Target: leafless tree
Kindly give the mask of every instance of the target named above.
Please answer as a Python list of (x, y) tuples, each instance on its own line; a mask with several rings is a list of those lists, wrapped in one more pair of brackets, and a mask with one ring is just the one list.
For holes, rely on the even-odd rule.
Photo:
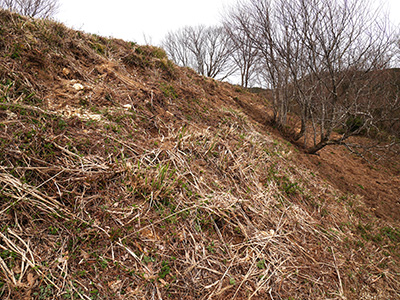
[(181, 66), (188, 66), (193, 68), (192, 56), (190, 51), (188, 51), (188, 36), (186, 28), (183, 28), (176, 31), (172, 31), (167, 34), (162, 43), (162, 46), (164, 49), (175, 63)]
[(184, 28), (184, 32), (185, 34), (180, 38), (183, 43), (184, 47), (188, 50), (191, 55), (190, 61), (191, 65), (188, 65), (195, 69), (199, 74), (206, 75), (205, 72), (204, 61), (206, 58), (206, 47), (204, 33), (206, 27), (201, 25), (196, 27), (188, 27), (190, 26)]
[[(308, 145), (308, 138), (312, 139), (313, 145), (308, 147), (308, 153), (315, 153), (327, 145), (334, 144), (344, 144), (349, 137), (370, 128), (377, 120), (373, 112), (377, 105), (385, 105), (377, 100), (377, 89), (372, 88), (375, 76), (389, 65), (391, 49), (393, 44), (387, 20), (365, 0), (249, 0), (238, 5), (226, 16), (227, 20), (245, 34), (262, 56), (262, 71), (263, 77), (274, 92), (273, 105), (274, 109), (273, 120), (282, 127), (286, 125), (288, 112), (295, 109), (301, 117), (301, 127), (293, 139), (304, 138), (304, 144)], [(341, 134), (337, 134), (333, 130), (339, 130)]]
[(226, 16), (224, 23), (245, 35), (248, 40), (252, 43), (252, 47), (257, 50), (260, 60), (260, 65), (257, 69), (258, 77), (264, 81), (264, 85), (270, 88), (274, 91), (273, 95), (273, 120), (276, 124), (283, 125), (286, 123), (288, 109), (287, 100), (284, 96), (285, 71), (282, 62), (282, 57), (278, 56), (276, 38), (279, 31), (275, 17), (273, 4), (271, 1), (251, 0), (248, 2), (239, 2)]
[(57, 11), (59, 7), (59, 3), (58, 0), (0, 0), (0, 7), (11, 10), (24, 15), (32, 17), (45, 18), (53, 16)]
[[(316, 91), (310, 106), (309, 114), (313, 122), (312, 133), (314, 137), (314, 145), (308, 149), (308, 153), (315, 153), (327, 145), (334, 144), (343, 144), (351, 136), (359, 133), (376, 123), (376, 117), (373, 113), (374, 107), (383, 103), (377, 103), (376, 89), (372, 89), (372, 82), (376, 79), (374, 74), (378, 74), (388, 66), (390, 60), (389, 51), (392, 44), (391, 37), (388, 33), (387, 20), (382, 18), (377, 11), (373, 11), (367, 1), (363, 0), (300, 0), (295, 14), (290, 18), (293, 25), (295, 19), (302, 21), (298, 26), (292, 28), (303, 42), (308, 53), (307, 66), (309, 74), (313, 79), (312, 83)], [(334, 138), (333, 130), (341, 128), (341, 135)], [(356, 120), (360, 121), (358, 125), (352, 124)]]
[(223, 80), (233, 74), (234, 70), (231, 61), (231, 56), (233, 49), (229, 37), (222, 27), (188, 26), (176, 31), (168, 33), (162, 43), (162, 46), (174, 62), (182, 66), (187, 66), (192, 68), (200, 74), (213, 78), (217, 78)]
[[(259, 59), (259, 53), (258, 49), (254, 46), (252, 40), (248, 36), (243, 30), (242, 27), (235, 23), (233, 19), (227, 18), (223, 22), (224, 27), (231, 41), (234, 50), (232, 53), (232, 58), (234, 63), (237, 67), (240, 74), (240, 83), (242, 87), (249, 87), (255, 79), (257, 72), (257, 63)], [(243, 14), (243, 18), (247, 18), (244, 22), (248, 21), (249, 16)]]

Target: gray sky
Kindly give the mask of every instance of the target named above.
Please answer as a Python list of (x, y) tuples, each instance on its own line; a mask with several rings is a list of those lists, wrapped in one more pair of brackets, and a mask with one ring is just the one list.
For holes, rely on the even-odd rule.
[(205, 24), (209, 25), (218, 24), (220, 19), (220, 14), (225, 4), (232, 4), (237, 2), (237, 0), (200, 0), (196, 1), (186, 0), (135, 0), (131, 1), (119, 0), (108, 1), (94, 0), (60, 0), (61, 6), (58, 13), (55, 18), (70, 27), (87, 32), (94, 33), (107, 37), (111, 36), (131, 41), (135, 41), (142, 44), (144, 43), (144, 34), (148, 43), (156, 45), (160, 42), (167, 32), (177, 29), (186, 25), (190, 25)]
[[(168, 31), (174, 30), (187, 25), (195, 25), (202, 24), (211, 25), (218, 24), (220, 20), (220, 15), (223, 10), (224, 6), (235, 4), (238, 0), (134, 0), (130, 1), (122, 0), (105, 1), (101, 0), (60, 0), (61, 7), (59, 13), (54, 17), (69, 27), (87, 32), (101, 35), (106, 37), (110, 36), (144, 44), (145, 40), (144, 35), (148, 44), (158, 45)], [(383, 0), (390, 7), (389, 11), (392, 19), (396, 24), (400, 23), (400, 0)], [(376, 4), (382, 1), (371, 1)]]

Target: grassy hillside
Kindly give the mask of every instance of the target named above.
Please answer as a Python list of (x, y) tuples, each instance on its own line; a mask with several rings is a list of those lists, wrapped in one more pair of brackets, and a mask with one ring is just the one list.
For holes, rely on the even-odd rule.
[[(348, 153), (341, 161), (336, 148), (310, 159), (264, 124), (269, 105), (257, 95), (236, 87), (197, 75), (192, 70), (175, 66), (159, 48), (85, 34), (51, 21), (31, 20), (0, 10), (0, 294), (2, 299), (373, 299), (397, 299), (400, 295), (400, 227), (395, 201), (392, 214), (377, 216), (378, 208), (369, 205), (362, 193), (348, 187), (360, 184), (354, 174), (339, 172), (343, 179), (352, 177), (354, 181), (342, 190), (335, 173), (327, 171), (331, 162), (363, 165)], [(381, 173), (395, 198), (399, 178), (380, 166)], [(377, 194), (385, 204), (386, 193)]]

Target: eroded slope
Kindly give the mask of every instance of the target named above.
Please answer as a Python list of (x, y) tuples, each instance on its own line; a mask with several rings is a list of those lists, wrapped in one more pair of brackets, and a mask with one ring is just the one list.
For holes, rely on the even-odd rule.
[(335, 189), (316, 172), (300, 165), (296, 159), (296, 148), (269, 132), (268, 128), (247, 114), (239, 102), (264, 104), (262, 99), (239, 88), (199, 76), (191, 70), (177, 67), (170, 62), (161, 49), (75, 32), (55, 22), (26, 19), (1, 10), (0, 21), (1, 26), (0, 183), (0, 239), (1, 294), (3, 298), (66, 299), (276, 299), (378, 298), (393, 299), (399, 296), (399, 230), (391, 224), (370, 215), (361, 198)]

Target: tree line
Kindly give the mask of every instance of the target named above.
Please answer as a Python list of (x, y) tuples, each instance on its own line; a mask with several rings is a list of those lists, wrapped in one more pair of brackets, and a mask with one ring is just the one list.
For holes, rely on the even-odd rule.
[[(218, 79), (224, 79), (235, 73), (239, 75), (241, 86), (246, 87), (256, 83), (269, 88), (273, 93), (272, 105), (273, 109), (272, 122), (280, 128), (287, 128), (289, 112), (297, 113), (300, 123), (297, 130), (291, 134), (293, 140), (301, 140), (309, 153), (316, 153), (327, 145), (338, 144), (345, 144), (349, 137), (364, 132), (378, 132), (384, 124), (396, 122), (400, 113), (400, 105), (397, 92), (391, 93), (400, 87), (392, 82), (393, 76), (382, 72), (390, 68), (396, 51), (396, 34), (387, 17), (379, 8), (375, 8), (369, 0), (248, 0), (239, 2), (227, 11), (220, 26), (210, 27), (186, 27), (168, 34), (162, 44), (169, 55), (177, 64), (191, 67), (200, 74)], [(382, 80), (382, 76), (387, 76), (386, 80)]]

